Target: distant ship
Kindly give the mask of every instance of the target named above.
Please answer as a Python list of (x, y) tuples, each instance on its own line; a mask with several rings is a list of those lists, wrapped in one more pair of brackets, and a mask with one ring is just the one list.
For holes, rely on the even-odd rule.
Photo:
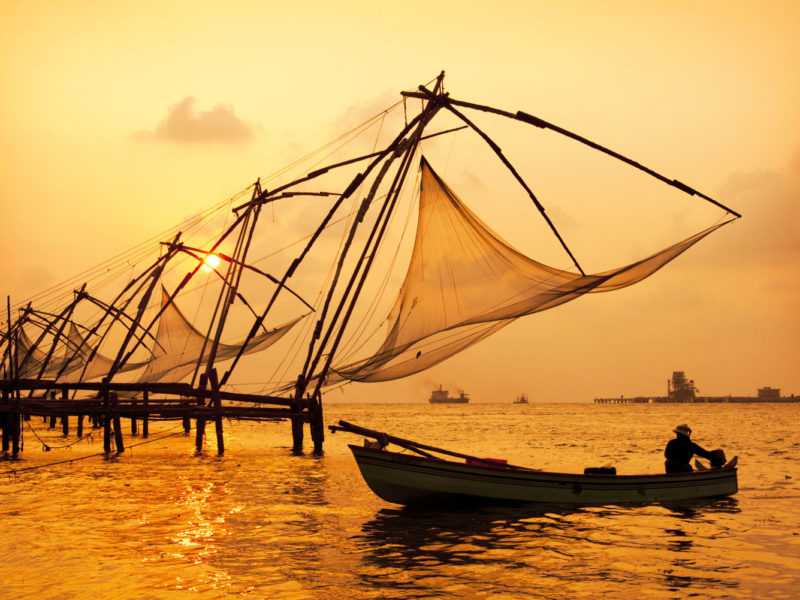
[(516, 398), (513, 403), (516, 404), (528, 404), (529, 402), (527, 397), (523, 392), (523, 394)]
[(438, 390), (433, 390), (429, 400), (430, 403), (450, 403), (463, 404), (469, 402), (469, 396), (462, 391), (458, 397), (448, 397), (448, 390), (443, 390), (441, 384)]

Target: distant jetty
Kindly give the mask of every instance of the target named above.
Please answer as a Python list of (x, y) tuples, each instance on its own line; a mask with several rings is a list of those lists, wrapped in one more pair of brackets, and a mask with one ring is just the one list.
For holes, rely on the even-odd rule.
[(692, 380), (687, 380), (684, 371), (675, 371), (667, 382), (667, 395), (658, 397), (639, 396), (635, 397), (595, 398), (594, 403), (602, 404), (617, 403), (791, 403), (800, 402), (800, 397), (793, 394), (789, 396), (781, 396), (779, 388), (765, 387), (757, 389), (757, 396), (752, 397), (732, 396), (704, 396), (700, 395)]

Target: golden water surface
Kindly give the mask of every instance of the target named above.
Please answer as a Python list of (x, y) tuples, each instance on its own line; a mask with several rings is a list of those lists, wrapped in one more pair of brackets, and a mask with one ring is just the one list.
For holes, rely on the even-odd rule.
[[(663, 448), (675, 425), (688, 421), (699, 444), (739, 456), (740, 493), (732, 498), (667, 505), (572, 508), (553, 506), (401, 509), (376, 498), (365, 485), (346, 446), (362, 439), (346, 433), (328, 434), (325, 457), (291, 456), (289, 426), (285, 423), (226, 423), (226, 457), (217, 459), (212, 435), (204, 457), (193, 456), (193, 436), (158, 437), (175, 431), (175, 423), (156, 423), (147, 444), (134, 447), (112, 462), (99, 457), (12, 474), (13, 470), (86, 456), (102, 449), (102, 436), (47, 453), (26, 425), (23, 462), (0, 464), (0, 598), (187, 599), (234, 598), (319, 599), (504, 598), (797, 598), (800, 594), (800, 438), (800, 405), (534, 405), (328, 405), (326, 423), (342, 419), (430, 444), (550, 470), (579, 472), (586, 466), (616, 465), (619, 473), (660, 472)], [(30, 423), (42, 441), (56, 447), (66, 441), (35, 417)], [(140, 443), (142, 438), (126, 436), (127, 444)]]

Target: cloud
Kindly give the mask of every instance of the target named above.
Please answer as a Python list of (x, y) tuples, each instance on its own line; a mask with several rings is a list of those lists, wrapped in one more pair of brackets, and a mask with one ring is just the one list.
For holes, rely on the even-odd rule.
[(400, 105), (391, 110), (387, 110), (397, 103), (400, 97), (397, 93), (386, 91), (370, 99), (351, 105), (341, 112), (335, 120), (330, 123), (331, 135), (338, 136), (361, 126), (373, 119), (371, 126), (363, 130), (359, 136), (348, 145), (353, 153), (362, 152), (367, 153), (375, 150), (382, 150), (403, 127), (403, 109)]
[(194, 108), (195, 98), (187, 97), (179, 102), (169, 107), (167, 116), (156, 126), (155, 130), (137, 132), (134, 137), (141, 139), (186, 143), (214, 143), (219, 142), (231, 144), (241, 144), (249, 142), (254, 136), (252, 127), (238, 118), (234, 112), (233, 107), (219, 104), (210, 110), (204, 111), (198, 111)]
[(345, 131), (358, 126), (386, 110), (390, 107), (397, 103), (400, 97), (397, 93), (387, 90), (369, 100), (353, 104), (346, 108), (331, 125), (332, 128), (339, 132)]
[(720, 196), (725, 198), (727, 204), (743, 213), (741, 221), (731, 225), (736, 231), (735, 235), (727, 231), (722, 236), (717, 251), (723, 250), (728, 261), (735, 260), (740, 264), (765, 267), (796, 265), (800, 259), (800, 162), (796, 158), (781, 170), (766, 170), (732, 174), (724, 186)]

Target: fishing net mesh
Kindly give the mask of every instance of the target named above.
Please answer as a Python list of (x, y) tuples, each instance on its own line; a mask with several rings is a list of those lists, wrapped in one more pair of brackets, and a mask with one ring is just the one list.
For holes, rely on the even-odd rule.
[[(173, 302), (169, 302), (169, 295), (162, 288), (162, 302), (163, 312), (159, 318), (153, 351), (153, 358), (147, 364), (140, 378), (141, 382), (155, 382), (163, 380), (168, 376), (170, 381), (179, 381), (193, 371), (198, 362), (206, 363), (210, 356), (211, 342), (206, 340), (206, 336), (195, 328)], [(264, 350), (282, 338), (303, 316), (300, 316), (272, 330), (267, 331), (254, 337), (247, 346), (244, 355)], [(227, 344), (219, 343), (215, 360), (220, 361), (232, 358), (240, 351), (242, 344)]]
[[(152, 345), (150, 360), (135, 362), (129, 361), (116, 372), (132, 371), (144, 368), (138, 378), (138, 382), (179, 381), (194, 371), (198, 362), (204, 364), (209, 360), (211, 343), (194, 327), (173, 302), (169, 302), (169, 295), (162, 289), (161, 304), (164, 310), (159, 319), (155, 338), (147, 345)], [(17, 355), (21, 358), (18, 367), (19, 376), (25, 378), (53, 378), (66, 383), (91, 380), (108, 375), (115, 361), (99, 352), (94, 352), (92, 347), (81, 334), (74, 323), (70, 323), (65, 345), (61, 342), (48, 360), (48, 353), (35, 347), (29, 336), (22, 329), (17, 337)], [(254, 337), (246, 347), (244, 354), (250, 354), (264, 350), (279, 340), (301, 319), (303, 315)], [(243, 344), (228, 344), (220, 343), (215, 359), (221, 361), (235, 357)]]
[(328, 384), (344, 379), (368, 382), (384, 381), (404, 377), (428, 368), (485, 338), (519, 317), (555, 307), (585, 294), (615, 290), (641, 281), (725, 223), (718, 224), (644, 259), (623, 267), (597, 274), (583, 275), (551, 267), (526, 257), (504, 241), (471, 212), (423, 159), (418, 224), (410, 265), (398, 298), (388, 317), (388, 335), (374, 356), (361, 361), (336, 367), (328, 379)]

